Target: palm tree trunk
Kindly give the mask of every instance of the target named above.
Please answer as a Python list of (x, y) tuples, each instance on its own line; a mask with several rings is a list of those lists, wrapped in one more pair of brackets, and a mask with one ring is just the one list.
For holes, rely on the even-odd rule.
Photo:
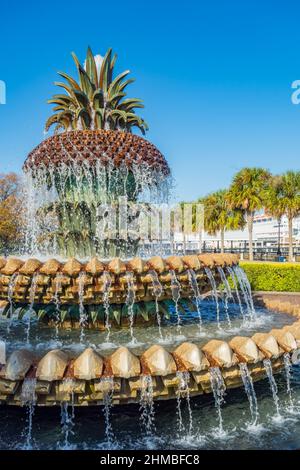
[(248, 237), (249, 235), (249, 260), (252, 261), (253, 261), (253, 220), (254, 216), (253, 212), (248, 212), (247, 215)]
[(288, 217), (288, 230), (289, 248), (289, 262), (292, 262), (293, 260), (293, 218), (290, 214)]
[(221, 247), (221, 253), (224, 253), (224, 240), (225, 232), (223, 228), (220, 231)]

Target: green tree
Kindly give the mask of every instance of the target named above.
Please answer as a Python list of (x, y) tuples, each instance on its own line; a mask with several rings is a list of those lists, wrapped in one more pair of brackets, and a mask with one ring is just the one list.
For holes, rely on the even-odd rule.
[(252, 168), (245, 168), (239, 171), (234, 177), (226, 198), (229, 205), (232, 209), (237, 209), (241, 210), (245, 213), (249, 237), (249, 259), (253, 261), (253, 221), (255, 212), (263, 208), (264, 204), (265, 191), (267, 190), (271, 176), (271, 174), (266, 169), (254, 167)]
[(289, 257), (289, 261), (293, 261), (293, 219), (300, 214), (300, 172), (289, 171), (280, 176), (276, 176), (271, 179), (270, 184), (265, 193), (265, 207), (278, 220), (279, 224), (283, 215), (286, 215), (288, 220)]
[(245, 220), (243, 211), (239, 209), (230, 207), (227, 200), (228, 190), (219, 190), (208, 195), (199, 201), (204, 204), (204, 227), (207, 234), (215, 236), (219, 231), (221, 242), (221, 253), (224, 253), (224, 245), (225, 231), (242, 229), (245, 225)]

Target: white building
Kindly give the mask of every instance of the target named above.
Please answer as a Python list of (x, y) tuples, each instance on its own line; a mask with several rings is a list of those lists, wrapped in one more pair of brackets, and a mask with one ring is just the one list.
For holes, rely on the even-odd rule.
[[(262, 212), (256, 215), (254, 219), (253, 230), (253, 243), (256, 248), (278, 248), (279, 235), (280, 237), (280, 245), (283, 246), (288, 244), (288, 219), (284, 216), (281, 221), (279, 228), (278, 224), (278, 220)], [(220, 245), (220, 233), (213, 237), (204, 232), (203, 230), (201, 234), (197, 233), (186, 235), (185, 241), (191, 249), (198, 247), (201, 242), (205, 244), (207, 248), (217, 249)], [(225, 232), (225, 248), (229, 249), (236, 248), (242, 249), (247, 247), (248, 241), (248, 230), (246, 225), (243, 230), (231, 231)], [(293, 236), (295, 246), (300, 246), (300, 217), (294, 219), (293, 224)], [(175, 239), (177, 243), (185, 242), (182, 234), (176, 234)]]

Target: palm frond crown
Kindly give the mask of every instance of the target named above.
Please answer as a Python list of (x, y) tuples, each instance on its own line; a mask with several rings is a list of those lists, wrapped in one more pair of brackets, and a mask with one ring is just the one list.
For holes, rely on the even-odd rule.
[(55, 82), (56, 86), (60, 87), (64, 93), (54, 95), (47, 103), (54, 105), (54, 113), (48, 119), (45, 126), (46, 132), (55, 124), (55, 132), (82, 129), (94, 129), (117, 130), (131, 132), (135, 126), (144, 134), (148, 129), (146, 122), (135, 113), (135, 109), (144, 107), (143, 102), (137, 98), (127, 98), (126, 89), (134, 80), (127, 78), (131, 71), (127, 70), (114, 77), (114, 68), (117, 56), (109, 48), (104, 57), (93, 55), (92, 50), (88, 48), (84, 65), (81, 65), (75, 53), (72, 53), (78, 75), (78, 81), (62, 71), (57, 73), (64, 81)]

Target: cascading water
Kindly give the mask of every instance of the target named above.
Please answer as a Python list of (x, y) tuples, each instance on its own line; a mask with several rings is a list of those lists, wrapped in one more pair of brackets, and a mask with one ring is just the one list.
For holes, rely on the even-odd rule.
[(221, 407), (225, 400), (224, 399), (225, 395), (226, 387), (224, 380), (219, 367), (211, 367), (209, 370), (210, 374), (210, 378), (211, 386), (215, 402), (215, 406), (217, 411), (218, 423), (218, 432), (220, 436), (224, 435), (222, 411)]
[(104, 405), (103, 409), (105, 421), (105, 435), (108, 448), (110, 448), (114, 443), (115, 439), (111, 422), (111, 411), (113, 398), (114, 386), (114, 382), (113, 377), (103, 377), (101, 380), (103, 387), (103, 399)]
[(79, 273), (78, 284), (78, 288), (79, 310), (79, 322), (81, 330), (80, 335), (80, 342), (83, 343), (85, 335), (84, 330), (88, 320), (84, 305), (84, 299), (85, 279), (85, 275), (84, 271)]
[(176, 276), (176, 274), (174, 270), (170, 270), (171, 280), (171, 288), (172, 296), (174, 303), (175, 307), (175, 311), (177, 318), (177, 328), (180, 333), (181, 331), (181, 319), (179, 311), (178, 303), (180, 299), (180, 295), (181, 287), (179, 282)]
[(13, 299), (16, 281), (18, 277), (18, 273), (14, 273), (11, 277), (9, 282), (8, 289), (8, 294), (9, 310), (9, 314), (10, 320), (7, 327), (8, 332), (10, 331), (11, 323), (12, 325), (13, 313)]
[(179, 432), (181, 433), (185, 431), (185, 427), (183, 423), (181, 404), (182, 398), (185, 398), (186, 400), (188, 412), (189, 425), (188, 426), (188, 435), (191, 436), (193, 429), (193, 419), (191, 406), (190, 399), (190, 387), (189, 389), (190, 376), (189, 372), (185, 371), (184, 372), (178, 371), (176, 375), (179, 380), (178, 384), (177, 397), (177, 410), (179, 426), (178, 427)]
[(131, 344), (135, 344), (136, 343), (136, 339), (134, 336), (134, 316), (135, 294), (135, 290), (134, 275), (131, 271), (126, 274), (127, 286), (127, 291), (126, 304), (128, 309), (129, 323), (131, 339)]
[(219, 330), (221, 329), (220, 320), (220, 311), (218, 297), (216, 282), (212, 272), (210, 268), (206, 267), (205, 268), (205, 272), (210, 282), (212, 289), (212, 294), (215, 301), (216, 309), (216, 316), (217, 326)]
[(103, 297), (103, 302), (105, 313), (105, 327), (107, 332), (106, 341), (108, 343), (110, 339), (111, 326), (110, 321), (110, 307), (109, 298), (112, 281), (112, 279), (109, 273), (105, 271), (104, 276)]
[(254, 321), (256, 318), (256, 313), (253, 301), (251, 287), (248, 279), (243, 269), (239, 266), (234, 266), (233, 270), (237, 278), (243, 294), (245, 302), (247, 306), (248, 315), (251, 321)]
[(280, 410), (279, 402), (278, 391), (277, 385), (273, 375), (272, 366), (270, 359), (264, 359), (263, 362), (269, 382), (270, 386), (276, 411), (276, 417), (279, 418), (281, 417)]
[(292, 394), (291, 381), (291, 372), (292, 366), (291, 362), (290, 355), (287, 351), (283, 356), (284, 360), (284, 364), (286, 380), (286, 390), (288, 395), (289, 401), (289, 405), (290, 411), (294, 411), (294, 402)]
[(198, 324), (199, 326), (199, 333), (201, 336), (202, 332), (202, 323), (201, 306), (200, 308), (201, 300), (201, 296), (195, 272), (191, 269), (189, 269), (188, 272), (189, 280), (193, 293), (199, 320)]
[(231, 323), (229, 315), (229, 308), (228, 303), (229, 299), (232, 299), (232, 294), (231, 289), (223, 269), (222, 267), (218, 266), (218, 268), (217, 268), (220, 275), (221, 280), (224, 286), (224, 295), (225, 313), (226, 317), (229, 328), (231, 328)]
[[(113, 214), (110, 206), (123, 197), (132, 202), (155, 203), (163, 203), (168, 201), (172, 183), (171, 178), (141, 160), (138, 164), (132, 163), (130, 170), (124, 163), (117, 167), (96, 146), (94, 155), (84, 144), (81, 149), (74, 145), (70, 137), (69, 143), (76, 155), (76, 159), (73, 158), (65, 144), (61, 144), (62, 151), (69, 163), (53, 161), (49, 157), (49, 163), (26, 167), (25, 179), (27, 199), (27, 223), (24, 252), (31, 255), (35, 254), (55, 256), (59, 255), (67, 257), (72, 256), (86, 257), (97, 255), (103, 258), (115, 256), (129, 257), (136, 254), (136, 244), (130, 238), (122, 240), (122, 244), (116, 243), (118, 236), (112, 237), (110, 228), (115, 229), (112, 225)], [(91, 154), (92, 163), (85, 155)], [(108, 161), (103, 164), (101, 158)]]
[(62, 402), (61, 405), (61, 432), (63, 436), (63, 444), (62, 446), (58, 445), (64, 450), (69, 450), (75, 447), (70, 444), (70, 437), (75, 434), (74, 433), (74, 423), (73, 418), (74, 420), (74, 413), (72, 409), (70, 414), (68, 408), (68, 402)]
[(151, 375), (143, 375), (141, 379), (141, 385), (140, 408), (140, 417), (142, 425), (147, 437), (153, 436), (155, 429), (155, 413), (154, 409), (153, 388), (153, 383)]
[(26, 437), (25, 442), (24, 449), (28, 450), (32, 449), (33, 445), (32, 433), (33, 427), (33, 418), (35, 409), (36, 399), (36, 395), (35, 391), (36, 387), (36, 378), (32, 378), (26, 377), (23, 382), (20, 399), (22, 404), (27, 407), (27, 422)]
[(155, 299), (156, 315), (160, 339), (164, 339), (163, 338), (161, 327), (161, 318), (159, 310), (159, 298), (162, 296), (163, 292), (163, 288), (158, 278), (157, 272), (153, 270), (152, 270), (148, 272), (150, 276), (151, 276), (153, 289), (153, 293), (155, 297)]
[(32, 278), (31, 287), (30, 285), (29, 294), (29, 309), (27, 313), (27, 319), (26, 336), (26, 340), (27, 344), (29, 344), (30, 336), (31, 320), (32, 314), (33, 316), (34, 311), (33, 307), (35, 302), (35, 298), (37, 286), (37, 274), (35, 273)]
[(232, 267), (227, 267), (227, 270), (231, 278), (234, 288), (237, 300), (238, 300), (239, 307), (242, 318), (242, 325), (244, 325), (246, 320), (245, 315), (245, 314), (241, 299), (237, 283), (236, 276)]
[(252, 420), (251, 425), (254, 426), (258, 423), (259, 415), (257, 399), (254, 387), (252, 378), (247, 365), (246, 363), (240, 363), (239, 366), (242, 379), (244, 387), (249, 403), (250, 411)]
[(62, 285), (63, 273), (59, 272), (56, 274), (55, 281), (55, 291), (53, 299), (55, 306), (55, 328), (56, 332), (55, 336), (57, 340), (58, 337), (58, 333), (59, 327), (61, 320), (61, 312), (60, 308), (61, 308), (60, 294)]

